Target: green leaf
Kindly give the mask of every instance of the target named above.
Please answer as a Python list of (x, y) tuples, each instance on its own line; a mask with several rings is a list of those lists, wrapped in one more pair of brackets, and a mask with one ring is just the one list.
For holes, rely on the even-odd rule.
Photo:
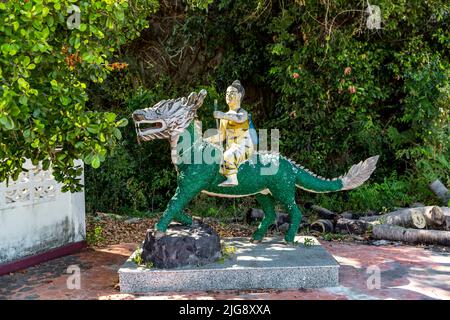
[(28, 56), (24, 56), (21, 60), (22, 65), (25, 67), (30, 63), (30, 58)]
[(31, 133), (30, 129), (27, 129), (23, 131), (23, 135), (25, 139), (28, 139), (31, 135)]
[(23, 95), (19, 98), (20, 105), (21, 104), (27, 106), (28, 104), (28, 100), (27, 96)]
[(121, 9), (117, 10), (117, 8), (114, 13), (116, 18), (117, 18), (117, 20), (121, 22), (124, 21), (125, 17), (123, 10), (119, 10)]
[(105, 117), (108, 122), (114, 122), (116, 118), (116, 114), (115, 113), (107, 112), (106, 114), (105, 112)]
[(121, 140), (122, 139), (122, 135), (120, 130), (117, 128), (115, 128), (113, 132), (114, 136), (119, 140)]
[(43, 17), (45, 17), (49, 14), (49, 10), (50, 11), (48, 7), (43, 7), (42, 14)]
[(40, 142), (38, 138), (36, 138), (31, 145), (32, 148), (37, 148), (39, 144), (39, 142)]
[(119, 127), (123, 127), (127, 126), (128, 122), (129, 121), (125, 118), (123, 118), (117, 122), (116, 125)]
[(61, 103), (65, 106), (66, 106), (73, 100), (70, 97), (66, 96), (61, 96), (60, 99)]
[(53, 79), (54, 80), (50, 80), (52, 81), (50, 82), (52, 87), (57, 88), (58, 86), (58, 82), (57, 81)]
[(94, 155), (93, 159), (92, 160), (92, 164), (91, 162), (92, 167), (96, 169), (97, 168), (100, 166), (100, 159), (98, 155)]
[(99, 132), (99, 126), (96, 124), (91, 124), (87, 127), (87, 131), (91, 133), (96, 134)]
[(0, 117), (0, 123), (8, 130), (12, 130), (14, 127), (14, 123), (12, 119), (9, 116), (3, 115), (1, 116)]
[(83, 159), (86, 164), (91, 164), (93, 159), (93, 156), (95, 156), (92, 153), (88, 154), (88, 155), (83, 158), (85, 159)]
[(50, 166), (50, 161), (47, 159), (46, 159), (42, 161), (42, 169), (44, 170), (48, 170)]
[(29, 83), (25, 80), (23, 78), (19, 78), (17, 81), (19, 86), (19, 90), (20, 89), (24, 90), (22, 89), (28, 90), (29, 88)]

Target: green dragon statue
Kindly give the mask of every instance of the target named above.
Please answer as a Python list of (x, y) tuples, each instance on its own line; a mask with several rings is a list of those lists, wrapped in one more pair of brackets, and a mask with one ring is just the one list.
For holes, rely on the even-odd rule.
[[(252, 157), (240, 165), (238, 171), (239, 185), (232, 187), (223, 187), (217, 186), (226, 179), (219, 172), (220, 160), (212, 163), (205, 161), (180, 161), (181, 158), (197, 159), (208, 150), (213, 157), (220, 157), (223, 152), (222, 148), (203, 139), (200, 130), (196, 124), (196, 111), (202, 105), (207, 93), (204, 89), (198, 93), (192, 92), (188, 98), (181, 98), (161, 101), (152, 107), (134, 111), (132, 116), (137, 132), (138, 142), (159, 139), (169, 139), (172, 150), (172, 161), (175, 165), (178, 173), (176, 192), (169, 202), (165, 211), (156, 226), (157, 237), (163, 236), (171, 221), (175, 220), (187, 225), (192, 225), (193, 219), (183, 212), (184, 207), (197, 195), (201, 192), (211, 196), (226, 197), (243, 197), (255, 195), (265, 214), (264, 218), (253, 235), (252, 241), (261, 242), (268, 228), (276, 219), (275, 205), (277, 201), (282, 204), (290, 216), (290, 226), (285, 236), (285, 241), (289, 243), (293, 242), (301, 220), (302, 214), (295, 202), (295, 195), (297, 187), (307, 191), (319, 193), (353, 189), (363, 184), (370, 176), (375, 169), (379, 156), (370, 157), (365, 161), (351, 167), (347, 174), (331, 180), (318, 176), (287, 158), (276, 153), (267, 152), (255, 152)], [(189, 148), (179, 148), (187, 135), (191, 137), (198, 137), (190, 140)], [(270, 170), (270, 168), (278, 168), (274, 174), (260, 174), (265, 170)]]

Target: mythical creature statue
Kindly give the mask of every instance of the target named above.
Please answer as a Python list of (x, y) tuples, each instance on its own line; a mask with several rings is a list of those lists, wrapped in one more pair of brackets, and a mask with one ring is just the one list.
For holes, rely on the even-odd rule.
[[(164, 235), (171, 221), (175, 220), (190, 226), (193, 222), (192, 218), (183, 212), (184, 207), (197, 195), (201, 192), (211, 196), (234, 198), (238, 197), (255, 196), (264, 211), (265, 216), (252, 237), (253, 242), (261, 242), (268, 228), (276, 219), (275, 205), (277, 201), (282, 204), (290, 216), (290, 226), (285, 236), (285, 242), (293, 243), (301, 220), (302, 214), (295, 201), (296, 187), (312, 192), (320, 193), (354, 189), (363, 184), (370, 176), (375, 169), (378, 156), (374, 156), (351, 167), (347, 174), (331, 180), (318, 176), (287, 158), (276, 153), (255, 151), (251, 158), (240, 164), (237, 174), (239, 184), (231, 187), (218, 186), (226, 179), (220, 172), (221, 162), (217, 161), (212, 163), (207, 161), (179, 161), (187, 155), (192, 159), (197, 158), (207, 150), (214, 156), (222, 157), (223, 151), (221, 147), (203, 139), (195, 120), (197, 109), (202, 105), (207, 93), (204, 89), (198, 93), (192, 92), (188, 97), (161, 101), (152, 107), (134, 111), (132, 116), (136, 129), (138, 141), (147, 141), (157, 139), (169, 139), (172, 151), (172, 161), (175, 165), (178, 174), (176, 191), (159, 221), (155, 226), (156, 238)], [(186, 134), (191, 137), (197, 136), (201, 138), (189, 139), (189, 148), (179, 148), (182, 143), (186, 144)], [(261, 174), (269, 170), (269, 174)], [(271, 168), (277, 168), (270, 173)]]

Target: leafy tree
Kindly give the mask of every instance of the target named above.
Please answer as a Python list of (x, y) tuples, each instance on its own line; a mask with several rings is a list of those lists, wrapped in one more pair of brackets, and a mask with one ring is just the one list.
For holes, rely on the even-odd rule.
[[(64, 190), (78, 191), (81, 186), (77, 177), (83, 169), (73, 164), (76, 158), (96, 169), (121, 137), (120, 127), (126, 125), (126, 119), (117, 119), (114, 113), (97, 111), (87, 108), (88, 95), (86, 91), (87, 85), (102, 83), (111, 70), (127, 66), (117, 62), (111, 63), (115, 53), (120, 46), (140, 35), (140, 31), (148, 26), (147, 16), (158, 8), (158, 0), (94, 0), (88, 1), (66, 0), (11, 0), (0, 3), (0, 181), (18, 178), (27, 157), (36, 165), (40, 160), (44, 169), (52, 167), (56, 180), (64, 183)], [(79, 7), (79, 26), (76, 17), (76, 8), (72, 5)]]

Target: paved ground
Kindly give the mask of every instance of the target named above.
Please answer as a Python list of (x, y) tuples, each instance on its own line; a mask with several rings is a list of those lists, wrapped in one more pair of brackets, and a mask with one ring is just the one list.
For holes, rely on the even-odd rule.
[[(138, 244), (112, 245), (102, 249), (85, 249), (77, 254), (61, 258), (18, 272), (0, 277), (0, 299), (200, 299), (333, 299), (450, 299), (450, 254), (448, 248), (429, 249), (403, 245), (399, 246), (390, 245), (378, 247), (353, 243), (321, 242), (341, 265), (340, 272), (340, 287), (309, 290), (265, 291), (230, 291), (214, 292), (160, 293), (149, 295), (138, 295), (120, 294), (118, 287), (118, 279), (117, 270)], [(67, 283), (70, 279), (66, 269), (73, 264), (80, 268), (81, 282), (81, 289), (68, 289)], [(379, 271), (380, 277), (378, 283), (376, 275)]]

